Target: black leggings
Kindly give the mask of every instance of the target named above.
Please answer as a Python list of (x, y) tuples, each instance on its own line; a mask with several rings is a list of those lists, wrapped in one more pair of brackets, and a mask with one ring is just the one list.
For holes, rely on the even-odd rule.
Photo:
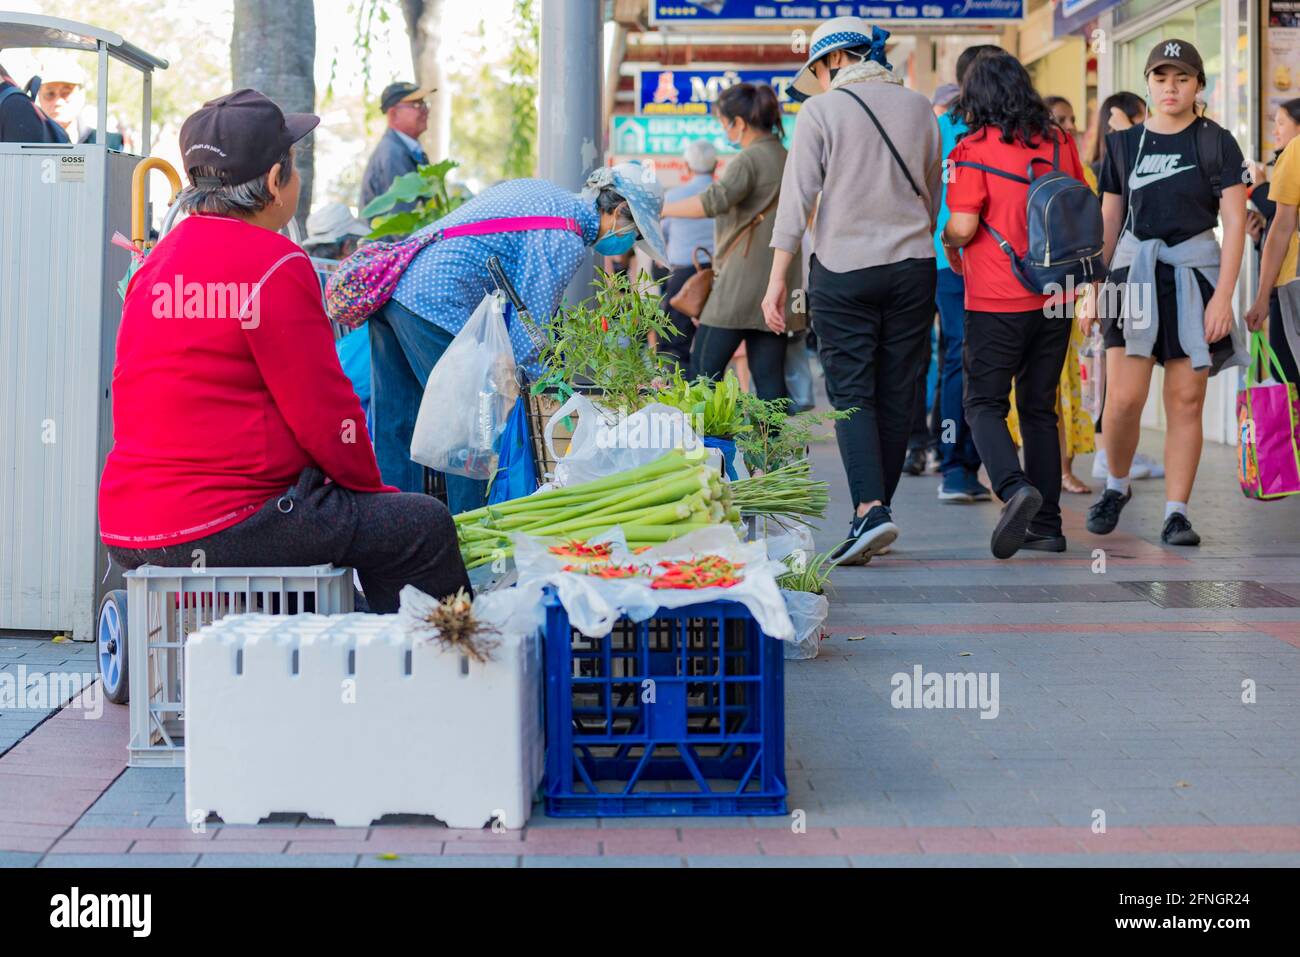
[(705, 376), (714, 380), (722, 378), (728, 363), (743, 341), (746, 347), (747, 360), (757, 396), (766, 401), (788, 397), (785, 382), (784, 366), (787, 341), (784, 336), (765, 330), (724, 328), (701, 325), (696, 331), (692, 351), (692, 374)]

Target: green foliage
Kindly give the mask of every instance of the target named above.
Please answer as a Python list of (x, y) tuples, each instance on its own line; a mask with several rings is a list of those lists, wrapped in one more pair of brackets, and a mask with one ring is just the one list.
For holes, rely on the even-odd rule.
[(810, 558), (801, 550), (797, 550), (783, 560), (789, 571), (778, 578), (777, 583), (782, 589), (823, 594), (829, 589), (833, 591), (829, 582), (832, 566), (827, 566), (832, 552), (816, 554)]
[(822, 440), (828, 436), (816, 432), (819, 426), (846, 419), (856, 410), (819, 412), (809, 411), (793, 415), (788, 414), (789, 399), (763, 400), (749, 393), (742, 393), (740, 403), (744, 418), (750, 429), (736, 441), (744, 456), (747, 466), (752, 470), (769, 472), (787, 465), (806, 456), (807, 447), (813, 442)]
[[(459, 206), (463, 200), (461, 196), (449, 193), (446, 183), (447, 174), (459, 165), (453, 160), (445, 159), (437, 163), (421, 166), (415, 171), (396, 178), (388, 190), (371, 201), (361, 212), (361, 218), (377, 217), (367, 238), (374, 239), (386, 236), (405, 235), (437, 221)], [(416, 202), (417, 206), (408, 212), (388, 213), (396, 204)]]
[(534, 0), (515, 0), (513, 15), (513, 37), (508, 61), (509, 79), (510, 124), (503, 171), (504, 179), (533, 177), (536, 168), (537, 120), (536, 98), (539, 73), (539, 26)]
[(672, 380), (661, 393), (658, 400), (690, 415), (693, 426), (702, 430), (702, 435), (713, 437), (731, 437), (752, 429), (746, 422), (740, 402), (741, 391), (739, 381), (732, 370), (728, 369), (722, 381), (715, 383), (706, 377), (700, 376), (693, 382), (686, 382), (677, 371)]
[(595, 294), (575, 306), (562, 308), (547, 326), (551, 344), (540, 355), (548, 373), (572, 382), (575, 372), (585, 377), (601, 396), (606, 407), (634, 412), (655, 396), (646, 393), (654, 381), (667, 376), (667, 361), (650, 347), (648, 334), (653, 331), (661, 338), (672, 333), (671, 322), (661, 309), (661, 298), (641, 288), (649, 280), (643, 274), (635, 282), (622, 273), (600, 273), (594, 283)]

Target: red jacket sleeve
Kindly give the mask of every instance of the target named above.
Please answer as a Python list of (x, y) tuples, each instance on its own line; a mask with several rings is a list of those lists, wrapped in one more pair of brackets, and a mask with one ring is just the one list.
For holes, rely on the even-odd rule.
[(957, 166), (959, 161), (978, 161), (978, 157), (972, 155), (970, 140), (963, 140), (956, 145), (949, 156), (947, 195), (948, 211), (982, 214), (988, 199), (987, 186), (985, 180), (985, 173), (981, 170)]
[(289, 254), (269, 269), (241, 322), (254, 358), (280, 413), (302, 447), (328, 477), (339, 485), (360, 492), (399, 491), (383, 483), (368, 435), (362, 406), (339, 363), (327, 315), (323, 308), (319, 282), (305, 254)]

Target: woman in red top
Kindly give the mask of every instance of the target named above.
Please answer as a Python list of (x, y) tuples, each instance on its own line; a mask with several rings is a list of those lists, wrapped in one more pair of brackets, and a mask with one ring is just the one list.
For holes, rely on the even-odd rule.
[(317, 126), (317, 116), (284, 113), (254, 90), (240, 90), (206, 104), (181, 127), (181, 147), (191, 185), (177, 200), (189, 215), (153, 249), (129, 283), (118, 336), (113, 384), (114, 443), (100, 483), (100, 535), (119, 566), (302, 566), (326, 563), (356, 567), (371, 611), (396, 612), (400, 587), (409, 583), (439, 598), (469, 584), (446, 507), (428, 496), (401, 493), (382, 483), (358, 399), (340, 367), (314, 269), (303, 250), (278, 232), (295, 213), (300, 185), (292, 145)]
[[(1060, 511), (1061, 471), (1055, 395), (1072, 328), (1064, 309), (1046, 308), (1052, 298), (1029, 291), (1013, 273), (1010, 259), (982, 222), (987, 223), (1019, 252), (1028, 246), (1025, 184), (963, 164), (972, 163), (1024, 177), (1033, 159), (1036, 172), (1050, 169), (1055, 154), (1063, 171), (1081, 181), (1085, 179), (1074, 141), (1057, 126), (1022, 65), (1003, 50), (981, 52), (964, 77), (958, 108), (970, 130), (949, 155), (947, 201), (951, 214), (941, 238), (953, 270), (965, 277), (966, 332), (964, 345), (965, 411), (976, 446), (998, 496), (1006, 504), (990, 542), (995, 558), (1008, 558), (1021, 548), (1057, 552), (1066, 550)], [(1023, 470), (1006, 423), (1014, 377), (1025, 457)]]

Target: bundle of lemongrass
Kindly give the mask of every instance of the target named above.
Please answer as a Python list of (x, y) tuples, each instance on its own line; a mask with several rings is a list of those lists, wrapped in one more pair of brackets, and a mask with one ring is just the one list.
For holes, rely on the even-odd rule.
[(824, 517), (828, 501), (828, 483), (812, 479), (809, 461), (805, 458), (769, 472), (730, 483), (731, 502), (744, 515), (761, 515), (799, 520)]
[(461, 554), (469, 569), (513, 554), (512, 534), (523, 532), (535, 537), (585, 540), (619, 525), (629, 546), (663, 543), (693, 530), (726, 521), (740, 522), (740, 514), (732, 505), (729, 488), (716, 471), (706, 466), (704, 456), (675, 450), (647, 465), (577, 485), (547, 491), (496, 505), (491, 505), (455, 516)]

